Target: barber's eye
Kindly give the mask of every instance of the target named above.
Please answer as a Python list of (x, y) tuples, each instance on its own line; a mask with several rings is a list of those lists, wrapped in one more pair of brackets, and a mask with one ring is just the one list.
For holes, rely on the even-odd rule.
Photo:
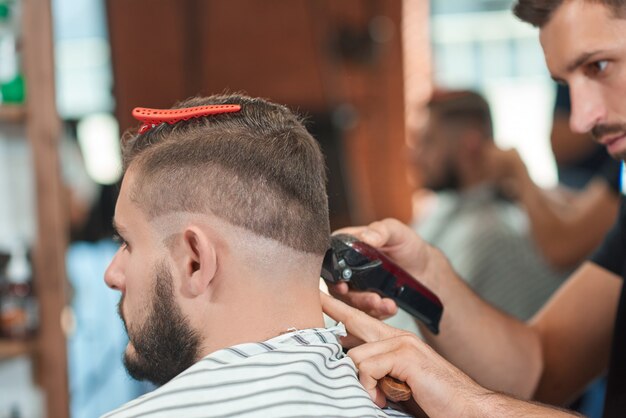
[(600, 61), (595, 61), (590, 63), (587, 65), (587, 69), (588, 75), (593, 76), (598, 75), (606, 70), (607, 67), (609, 62), (606, 60), (598, 60)]

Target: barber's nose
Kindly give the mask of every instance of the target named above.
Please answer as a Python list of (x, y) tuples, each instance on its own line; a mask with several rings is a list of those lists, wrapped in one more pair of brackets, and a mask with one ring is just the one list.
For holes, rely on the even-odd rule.
[(570, 128), (573, 132), (580, 133), (584, 133), (589, 132), (592, 128), (606, 119), (606, 108), (602, 94), (591, 86), (583, 85), (574, 87), (570, 86), (571, 105)]
[(124, 291), (125, 285), (125, 278), (124, 273), (122, 267), (122, 249), (120, 248), (115, 254), (113, 258), (105, 272), (105, 284), (112, 289), (120, 291)]

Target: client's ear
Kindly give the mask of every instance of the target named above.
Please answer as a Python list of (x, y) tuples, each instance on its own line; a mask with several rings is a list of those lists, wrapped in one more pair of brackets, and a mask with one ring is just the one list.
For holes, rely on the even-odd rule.
[(192, 297), (202, 295), (211, 282), (215, 275), (217, 270), (217, 256), (215, 244), (211, 238), (200, 228), (196, 226), (189, 226), (184, 230), (182, 238), (184, 270), (182, 280), (182, 288), (183, 294)]

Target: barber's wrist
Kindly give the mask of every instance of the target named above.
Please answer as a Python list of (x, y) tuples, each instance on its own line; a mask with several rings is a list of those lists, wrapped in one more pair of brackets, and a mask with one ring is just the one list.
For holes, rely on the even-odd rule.
[(559, 408), (530, 401), (524, 401), (501, 393), (485, 390), (485, 392), (479, 395), (468, 402), (467, 416), (477, 416), (488, 418), (493, 418), (505, 416), (513, 418), (568, 418), (581, 417), (581, 415), (565, 410)]
[[(499, 402), (497, 398), (502, 395), (487, 389), (481, 386), (469, 377), (465, 377), (456, 390), (456, 395), (447, 410), (445, 416), (469, 417), (497, 417), (492, 412), (500, 409), (495, 404)], [(507, 415), (498, 415), (498, 417), (503, 416)]]
[(455, 270), (454, 270), (447, 257), (440, 249), (428, 244), (427, 251), (429, 252), (428, 257), (428, 268), (419, 279), (422, 283), (443, 300), (448, 291), (455, 281), (461, 280)]

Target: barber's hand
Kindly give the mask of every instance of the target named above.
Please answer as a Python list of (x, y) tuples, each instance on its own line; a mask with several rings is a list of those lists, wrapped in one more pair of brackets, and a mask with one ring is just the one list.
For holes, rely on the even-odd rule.
[[(359, 372), (359, 380), (375, 403), (380, 407), (385, 407), (386, 398), (377, 384), (379, 380), (388, 375), (406, 383), (411, 390), (414, 404), (411, 412), (419, 413), (418, 405), (429, 417), (446, 417), (467, 416), (469, 402), (474, 401), (481, 395), (489, 392), (442, 358), (432, 349), (415, 335), (389, 326), (321, 292), (322, 308), (326, 314), (337, 321), (344, 323), (350, 336), (357, 338), (365, 343), (349, 350), (348, 355), (355, 363)], [(410, 403), (403, 406), (411, 407)]]
[(503, 192), (511, 198), (518, 198), (519, 193), (520, 183), (524, 181), (528, 178), (528, 171), (520, 155), (516, 149), (502, 150), (494, 144), (487, 147), (485, 153), (485, 167), (488, 177), (491, 181), (499, 186)]
[(361, 310), (374, 317), (382, 320), (391, 317), (396, 314), (398, 309), (395, 301), (389, 298), (384, 298), (374, 292), (362, 291), (350, 289), (346, 282), (340, 282), (335, 284), (327, 283), (329, 293), (349, 304)]
[[(419, 280), (437, 295), (437, 278), (446, 268), (439, 266), (439, 260), (444, 258), (439, 251), (430, 246), (424, 241), (409, 227), (395, 219), (385, 219), (366, 226), (345, 228), (335, 232), (352, 235), (384, 253), (392, 260), (411, 275)], [(379, 319), (385, 319), (397, 313), (397, 307), (394, 301), (388, 298), (381, 298), (377, 293), (357, 291), (349, 288), (346, 282), (328, 285), (331, 294), (352, 306), (365, 312), (370, 315)]]
[(485, 148), (485, 167), (491, 179), (498, 180), (504, 178), (517, 178), (526, 171), (526, 167), (520, 155), (516, 149), (511, 149), (505, 150), (501, 149), (494, 144), (491, 144)]

